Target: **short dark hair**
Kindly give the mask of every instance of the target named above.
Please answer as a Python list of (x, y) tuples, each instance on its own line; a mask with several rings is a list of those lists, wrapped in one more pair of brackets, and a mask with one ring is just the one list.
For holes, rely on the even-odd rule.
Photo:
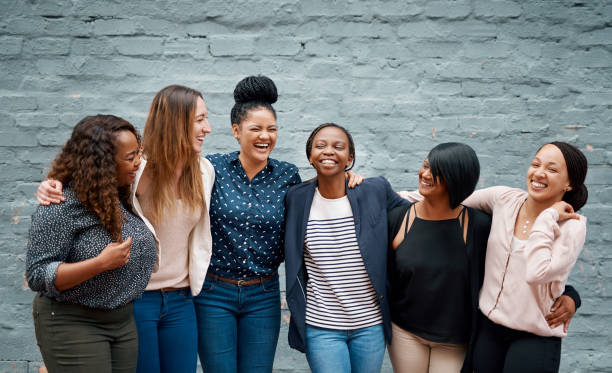
[(435, 182), (439, 179), (448, 186), (449, 202), (451, 208), (455, 208), (460, 205), (463, 200), (473, 193), (479, 178), (480, 168), (478, 157), (473, 149), (469, 146), (462, 143), (451, 142), (440, 144), (431, 149), (427, 157), (429, 161), (430, 169)]
[(346, 135), (348, 139), (349, 144), (349, 154), (352, 159), (352, 161), (349, 167), (345, 168), (345, 171), (352, 169), (355, 163), (355, 147), (353, 139), (351, 135), (347, 129), (337, 124), (332, 122), (327, 122), (329, 123), (324, 123), (315, 128), (310, 134), (306, 144), (306, 151), (307, 159), (310, 159), (310, 156), (314, 139), (317, 133), (324, 128), (329, 127), (334, 127), (339, 129), (343, 131)]
[(234, 92), (234, 97), (235, 103), (231, 110), (231, 124), (240, 124), (247, 115), (250, 110), (257, 108), (265, 108), (272, 112), (276, 120), (276, 114), (275, 110), (271, 105), (278, 100), (277, 88), (274, 82), (270, 78), (260, 75), (258, 76), (249, 76), (241, 80), (236, 86)]
[(565, 192), (565, 193), (561, 199), (571, 205), (576, 212), (586, 204), (588, 197), (588, 191), (584, 183), (587, 173), (588, 163), (585, 155), (577, 147), (565, 142), (556, 141), (548, 143), (555, 146), (561, 151), (565, 161), (571, 188), (571, 190)]

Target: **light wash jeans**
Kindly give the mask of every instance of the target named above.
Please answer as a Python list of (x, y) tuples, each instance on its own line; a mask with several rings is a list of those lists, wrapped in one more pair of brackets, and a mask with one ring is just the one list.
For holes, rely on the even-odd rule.
[(309, 365), (313, 373), (378, 373), (381, 369), (385, 351), (385, 339), (382, 324), (353, 330), (335, 330), (306, 325), (306, 354)]

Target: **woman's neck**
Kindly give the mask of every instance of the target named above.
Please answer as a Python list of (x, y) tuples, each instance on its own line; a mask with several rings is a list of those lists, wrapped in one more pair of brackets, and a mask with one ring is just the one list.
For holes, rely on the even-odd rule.
[(523, 205), (524, 213), (527, 218), (531, 218), (533, 220), (543, 211), (549, 207), (553, 204), (547, 201), (541, 202), (536, 201), (530, 197), (528, 197)]
[(455, 208), (451, 208), (448, 198), (442, 199), (436, 199), (426, 198), (421, 201), (416, 203), (415, 207), (419, 216), (420, 217), (429, 220), (441, 220), (455, 218), (463, 207), (460, 205)]
[(264, 169), (268, 162), (268, 158), (264, 161), (258, 161), (260, 160), (255, 161), (244, 156), (243, 153), (239, 153), (238, 157), (241, 164), (249, 180), (252, 180), (260, 171)]
[(317, 181), (319, 192), (324, 198), (331, 199), (335, 199), (340, 198), (346, 195), (345, 178), (343, 173), (340, 178), (337, 176), (333, 177), (323, 177), (319, 175), (317, 177)]

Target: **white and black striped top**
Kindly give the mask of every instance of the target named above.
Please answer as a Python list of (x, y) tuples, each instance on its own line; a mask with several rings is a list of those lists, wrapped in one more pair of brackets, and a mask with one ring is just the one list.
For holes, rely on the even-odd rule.
[(356, 237), (354, 219), (349, 201), (346, 196), (338, 199), (327, 199), (321, 196), (317, 188), (312, 204), (306, 231), (304, 259), (308, 275), (307, 290), (306, 321), (308, 325), (331, 329), (350, 330), (382, 324), (382, 317), (377, 297), (365, 268)]

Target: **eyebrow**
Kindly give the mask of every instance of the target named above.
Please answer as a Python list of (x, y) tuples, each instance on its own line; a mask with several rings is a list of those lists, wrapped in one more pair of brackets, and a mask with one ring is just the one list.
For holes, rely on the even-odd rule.
[[(547, 162), (547, 164), (560, 165), (556, 162), (554, 161), (551, 161)], [(534, 160), (536, 160), (540, 162), (544, 163), (541, 159), (536, 156), (535, 155)]]

